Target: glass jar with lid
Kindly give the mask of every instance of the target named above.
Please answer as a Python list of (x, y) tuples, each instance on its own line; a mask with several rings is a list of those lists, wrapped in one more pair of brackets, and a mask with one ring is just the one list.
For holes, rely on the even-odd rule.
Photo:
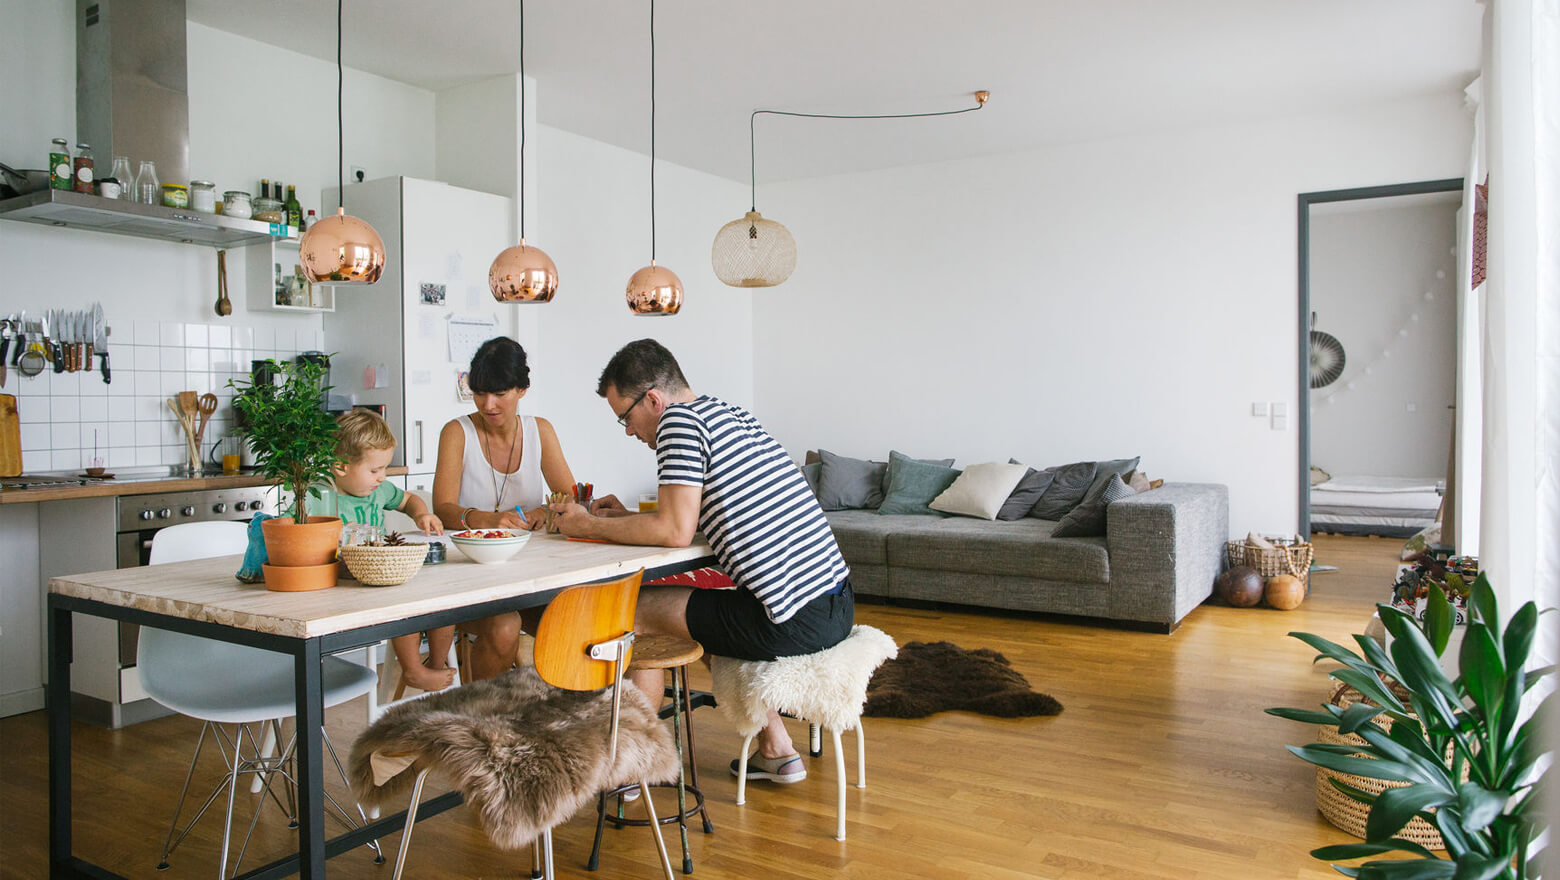
[(189, 192), (188, 187), (182, 184), (168, 183), (161, 186), (161, 202), (163, 206), (173, 208), (187, 208), (189, 204)]
[(282, 202), (273, 198), (259, 198), (253, 200), (253, 219), (279, 224), (284, 222), (283, 216)]
[(214, 184), (210, 181), (198, 180), (191, 180), (189, 186), (189, 207), (197, 211), (209, 213), (214, 213), (216, 209)]
[(241, 219), (251, 218), (253, 213), (250, 193), (246, 191), (228, 191), (224, 193), (223, 212), (225, 216)]

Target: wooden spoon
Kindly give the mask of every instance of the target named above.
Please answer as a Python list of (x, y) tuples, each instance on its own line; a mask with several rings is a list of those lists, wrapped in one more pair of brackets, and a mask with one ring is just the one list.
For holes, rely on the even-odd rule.
[(218, 286), (219, 296), (214, 308), (217, 316), (226, 317), (232, 313), (232, 306), (228, 296), (228, 290), (225, 263), (225, 250), (218, 250), (217, 255), (218, 277)]
[(210, 393), (204, 393), (199, 396), (197, 403), (200, 417), (195, 437), (198, 448), (203, 440), (204, 431), (208, 421), (217, 408), (219, 402), (217, 397)]

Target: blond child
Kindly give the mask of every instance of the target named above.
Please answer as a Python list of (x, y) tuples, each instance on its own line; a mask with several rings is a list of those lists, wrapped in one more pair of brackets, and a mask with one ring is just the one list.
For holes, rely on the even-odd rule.
[[(345, 523), (358, 523), (384, 527), (384, 510), (396, 510), (406, 513), (427, 535), (443, 534), (442, 523), (421, 498), (386, 481), (386, 472), (396, 445), (395, 437), (382, 417), (368, 410), (352, 409), (337, 418), (337, 455), (341, 460), (334, 468), (337, 513)], [(430, 653), (425, 664), (420, 655), (421, 634), (410, 634), (391, 638), (391, 644), (408, 685), (425, 691), (439, 690), (452, 685), (455, 672), (445, 664), (454, 635), (454, 626), (446, 626), (427, 631)]]

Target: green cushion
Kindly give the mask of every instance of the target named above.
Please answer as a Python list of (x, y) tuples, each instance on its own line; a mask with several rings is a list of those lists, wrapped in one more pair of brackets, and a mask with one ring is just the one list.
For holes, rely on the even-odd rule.
[(922, 461), (891, 451), (885, 481), (885, 498), (878, 508), (878, 513), (942, 516), (940, 512), (933, 510), (928, 506), (936, 497), (949, 488), (961, 472), (956, 468)]

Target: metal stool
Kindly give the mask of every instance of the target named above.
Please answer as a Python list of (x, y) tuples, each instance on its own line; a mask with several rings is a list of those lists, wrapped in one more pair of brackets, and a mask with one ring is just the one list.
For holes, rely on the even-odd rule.
[[(677, 814), (655, 818), (660, 825), (675, 821), (679, 826), (683, 858), (682, 872), (689, 875), (693, 870), (688, 841), (686, 819), (695, 813), (701, 815), (704, 833), (709, 834), (714, 830), (706, 812), (704, 796), (699, 788), (691, 718), (692, 708), (708, 701), (693, 702), (687, 683), (686, 666), (702, 657), (704, 648), (696, 641), (661, 635), (646, 635), (636, 638), (628, 670), (663, 669), (670, 671), (671, 684), (666, 693), (672, 698), (673, 738), (679, 757)], [(609, 820), (617, 827), (649, 824), (650, 820), (623, 817), (621, 794), (635, 786), (623, 786), (598, 796), (598, 818), (593, 846), (587, 868), (593, 871), (597, 869), (604, 825)], [(608, 797), (619, 797), (617, 815), (608, 815), (606, 805)], [(694, 805), (690, 807), (687, 801), (689, 792), (693, 795)], [(686, 756), (683, 747), (684, 734), (687, 740)]]

